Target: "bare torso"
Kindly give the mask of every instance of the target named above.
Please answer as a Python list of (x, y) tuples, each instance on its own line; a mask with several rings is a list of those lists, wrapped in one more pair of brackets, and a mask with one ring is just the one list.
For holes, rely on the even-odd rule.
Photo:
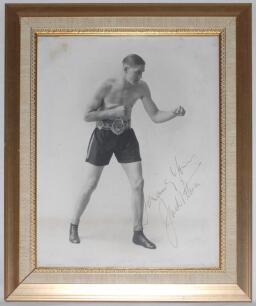
[(128, 118), (126, 119), (130, 119), (132, 109), (137, 100), (140, 99), (143, 95), (144, 82), (140, 80), (137, 84), (133, 85), (129, 85), (125, 84), (119, 80), (115, 79), (110, 79), (112, 80), (108, 80), (109, 85), (106, 91), (105, 92), (104, 98), (102, 104), (100, 108), (101, 110), (110, 109), (114, 107), (123, 105), (128, 107)]
[(109, 79), (103, 83), (96, 93), (94, 97), (87, 107), (84, 119), (89, 122), (108, 119), (113, 120), (120, 118), (126, 120), (131, 119), (131, 115), (132, 109), (137, 100), (141, 100), (144, 108), (147, 113), (152, 120), (157, 123), (168, 121), (178, 116), (184, 116), (185, 112), (184, 108), (180, 106), (174, 110), (164, 111), (159, 110), (153, 100), (152, 101), (150, 90), (146, 82), (138, 78), (130, 81), (124, 78), (118, 79)]

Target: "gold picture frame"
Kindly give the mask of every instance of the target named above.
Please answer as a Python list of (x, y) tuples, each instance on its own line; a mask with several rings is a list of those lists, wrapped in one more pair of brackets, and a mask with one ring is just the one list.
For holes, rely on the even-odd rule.
[[(5, 113), (5, 236), (5, 300), (10, 301), (235, 301), (251, 301), (251, 249), (252, 169), (252, 111), (251, 28), (251, 4), (245, 4), (7, 4), (6, 9)], [(220, 227), (219, 266), (212, 269), (195, 268), (185, 269), (158, 269), (60, 268), (38, 267), (36, 255), (36, 175), (37, 137), (36, 133), (37, 59), (37, 39), (41, 36), (55, 36), (58, 35), (185, 35), (213, 35), (219, 37), (220, 115), (220, 212), (219, 221)], [(30, 224), (25, 224), (28, 219)], [(230, 254), (235, 250), (235, 255)]]

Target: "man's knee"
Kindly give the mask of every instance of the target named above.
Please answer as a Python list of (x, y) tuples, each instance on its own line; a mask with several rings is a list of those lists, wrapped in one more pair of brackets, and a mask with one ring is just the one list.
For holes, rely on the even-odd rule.
[(98, 180), (96, 179), (89, 179), (86, 183), (85, 190), (88, 192), (93, 192), (97, 186), (98, 182)]
[(139, 191), (143, 190), (144, 186), (144, 179), (142, 177), (135, 179), (132, 183), (132, 189), (138, 191)]

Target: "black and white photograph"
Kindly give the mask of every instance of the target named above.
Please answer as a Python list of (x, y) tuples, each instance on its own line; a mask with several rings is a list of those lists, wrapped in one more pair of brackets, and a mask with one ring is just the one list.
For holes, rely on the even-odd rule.
[(60, 36), (42, 36), (38, 38), (37, 55), (37, 257), (38, 267), (88, 267), (143, 268), (213, 268), (219, 266), (219, 112), (219, 39), (215, 36), (188, 36), (184, 35), (162, 36)]

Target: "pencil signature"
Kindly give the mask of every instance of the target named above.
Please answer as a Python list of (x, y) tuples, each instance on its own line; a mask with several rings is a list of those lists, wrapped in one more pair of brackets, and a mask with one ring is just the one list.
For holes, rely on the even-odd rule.
[[(170, 165), (168, 169), (168, 176), (164, 180), (161, 187), (154, 193), (145, 197), (145, 218), (146, 220), (144, 225), (148, 224), (148, 220), (149, 216), (148, 211), (153, 205), (157, 204), (160, 217), (163, 222), (163, 224), (169, 243), (176, 248), (178, 247), (178, 237), (175, 224), (175, 220), (178, 214), (189, 202), (195, 191), (199, 188), (200, 184), (194, 181), (196, 175), (202, 163), (194, 153), (186, 162), (180, 162), (176, 156), (174, 159), (174, 165)], [(166, 199), (168, 196), (168, 202)]]

